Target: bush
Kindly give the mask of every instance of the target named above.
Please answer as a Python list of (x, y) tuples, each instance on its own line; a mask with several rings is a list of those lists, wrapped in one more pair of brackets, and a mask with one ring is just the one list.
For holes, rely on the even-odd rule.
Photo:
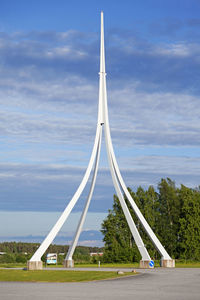
[(19, 263), (26, 263), (27, 259), (28, 258), (24, 255), (20, 255), (20, 254), (16, 256), (16, 262)]
[(7, 254), (0, 255), (0, 263), (14, 263), (15, 261), (15, 256), (13, 254), (9, 254), (5, 253)]

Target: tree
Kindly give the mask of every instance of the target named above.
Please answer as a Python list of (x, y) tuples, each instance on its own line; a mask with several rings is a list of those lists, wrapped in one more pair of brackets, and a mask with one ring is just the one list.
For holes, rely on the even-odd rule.
[(113, 209), (109, 211), (107, 218), (103, 221), (101, 233), (102, 232), (104, 236), (105, 247), (104, 254), (104, 262), (130, 262), (138, 260), (139, 254), (135, 244), (132, 238), (132, 235), (130, 231), (117, 196), (114, 194), (114, 200)]
[[(129, 192), (143, 215), (160, 241), (166, 249), (170, 256), (177, 258), (183, 257), (189, 259), (199, 259), (200, 255), (200, 188), (196, 189), (191, 189), (182, 185), (181, 188), (177, 188), (174, 182), (169, 178), (162, 179), (158, 185), (158, 192), (151, 186), (146, 190), (139, 186), (135, 193), (129, 187)], [(107, 218), (103, 221), (102, 228), (102, 232), (104, 236), (105, 248), (105, 253), (104, 258), (107, 262), (128, 261), (139, 260), (140, 256), (130, 231), (117, 196), (114, 196), (113, 209), (109, 211)], [(133, 210), (125, 196), (124, 197), (137, 228), (150, 255), (154, 259), (158, 259), (159, 255)]]
[[(146, 190), (145, 190), (140, 186), (139, 186), (135, 194), (129, 187), (128, 189), (130, 194), (146, 220), (156, 235), (158, 235), (157, 232), (157, 223), (159, 214), (158, 211), (158, 207), (159, 203), (158, 198), (158, 194), (155, 190), (153, 186), (151, 186)], [(153, 259), (157, 259), (159, 255), (153, 244), (142, 225), (140, 221), (135, 214), (135, 213), (129, 203), (125, 197), (127, 204), (133, 219), (139, 232), (146, 247), (147, 248), (150, 255)]]
[(200, 190), (195, 190), (188, 188), (181, 184), (181, 188), (179, 192), (179, 196), (182, 202), (182, 207), (181, 211), (180, 224), (179, 236), (181, 251), (181, 256), (186, 259), (190, 259), (199, 260), (200, 256)]
[[(158, 209), (159, 207), (159, 199), (158, 194), (155, 190), (153, 186), (150, 186), (146, 191), (141, 187), (137, 188), (136, 197), (139, 199), (136, 202), (141, 212), (148, 223), (158, 238), (159, 238), (158, 229), (157, 231), (157, 226), (159, 215)], [(153, 259), (157, 259), (159, 256), (159, 252), (158, 254), (157, 250), (150, 239), (142, 225), (141, 225), (139, 220), (136, 221), (139, 223), (138, 228), (139, 230), (144, 243), (150, 255)]]
[(27, 256), (23, 254), (18, 254), (17, 256), (16, 254), (16, 259), (15, 259), (17, 263), (26, 263), (27, 261)]
[(158, 211), (159, 209), (158, 225), (157, 223), (158, 229), (158, 234), (162, 243), (170, 255), (176, 258), (178, 258), (180, 254), (177, 250), (178, 248), (178, 234), (180, 227), (179, 218), (180, 220), (181, 204), (181, 200), (178, 194), (178, 190), (175, 185), (175, 184), (171, 179), (167, 178), (168, 179), (162, 179), (158, 186), (159, 194), (159, 204)]

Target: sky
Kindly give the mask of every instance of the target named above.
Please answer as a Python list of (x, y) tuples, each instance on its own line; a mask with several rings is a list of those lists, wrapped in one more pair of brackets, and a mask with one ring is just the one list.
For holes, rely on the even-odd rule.
[[(110, 125), (114, 149), (125, 183), (135, 191), (140, 185), (145, 188), (152, 184), (156, 189), (161, 178), (171, 178), (178, 185), (183, 184), (192, 188), (199, 186), (200, 160), (199, 148), (200, 124), (199, 120), (200, 112), (200, 2), (192, 0), (152, 0), (86, 1), (42, 0), (29, 1), (0, 0), (0, 223), (0, 241), (10, 240), (39, 241), (46, 235), (68, 203), (79, 185), (88, 164), (94, 140), (97, 116), (100, 28), (100, 11), (104, 10), (107, 85)], [(102, 245), (102, 237), (99, 233), (102, 221), (112, 206), (114, 190), (109, 172), (104, 143), (103, 143), (97, 183), (80, 243), (90, 245)], [(68, 242), (73, 235), (88, 192), (87, 188), (55, 241), (59, 243)]]

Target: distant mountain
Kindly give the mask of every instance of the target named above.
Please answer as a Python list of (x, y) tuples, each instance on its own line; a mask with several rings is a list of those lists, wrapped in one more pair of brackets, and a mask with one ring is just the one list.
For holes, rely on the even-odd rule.
[[(103, 241), (102, 242), (103, 237), (100, 231), (92, 230), (86, 230), (81, 233), (78, 245), (89, 246), (95, 246), (100, 247), (104, 246)], [(44, 240), (45, 236), (37, 236), (29, 235), (27, 236), (14, 236), (4, 237), (0, 236), (0, 242), (4, 242), (8, 241), (8, 242), (12, 241), (21, 242), (25, 242), (40, 243)], [(60, 232), (62, 233), (58, 234), (53, 243), (56, 244), (62, 244), (69, 245), (73, 239), (73, 235), (68, 233), (64, 234), (66, 233)]]

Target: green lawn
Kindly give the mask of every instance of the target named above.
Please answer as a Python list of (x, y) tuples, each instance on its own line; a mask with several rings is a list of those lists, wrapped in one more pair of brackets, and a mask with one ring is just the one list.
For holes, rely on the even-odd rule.
[(176, 267), (179, 268), (200, 268), (200, 262), (188, 261), (176, 261)]
[[(139, 263), (103, 263), (99, 266), (102, 268), (137, 268), (139, 267)], [(95, 268), (99, 267), (98, 264), (82, 263), (75, 263), (75, 268)], [(64, 266), (62, 265), (47, 265), (47, 268), (61, 268)], [(45, 268), (45, 265), (44, 266)]]
[[(139, 267), (139, 263), (135, 262), (137, 263), (102, 263), (100, 266), (103, 268), (137, 268)], [(79, 268), (83, 267), (90, 268), (94, 268), (92, 267), (97, 268), (98, 266), (98, 264), (81, 264), (75, 263), (75, 268)]]
[[(101, 266), (103, 268), (131, 268), (136, 269), (134, 268), (139, 268), (139, 263), (135, 262), (133, 263), (102, 263)], [(200, 260), (199, 262), (191, 261), (186, 261), (182, 260), (178, 261), (177, 259), (176, 263), (176, 267), (179, 268), (200, 268)], [(1, 263), (0, 266), (0, 268), (25, 268), (26, 266), (26, 264), (8, 263)], [(94, 268), (98, 267), (98, 264), (87, 264), (81, 263), (83, 264), (76, 264), (75, 262), (75, 268), (82, 268), (80, 267), (87, 268)], [(49, 265), (47, 266), (48, 268), (55, 267), (61, 268), (64, 266), (60, 265)], [(155, 267), (159, 267), (159, 261), (155, 261)]]
[(25, 268), (26, 266), (26, 264), (22, 263), (0, 263), (0, 268)]
[(125, 273), (122, 275), (118, 275), (117, 272), (109, 272), (87, 271), (59, 271), (49, 270), (41, 271), (43, 270), (32, 271), (4, 269), (3, 271), (1, 268), (0, 273), (0, 281), (7, 281), (40, 282), (75, 282), (88, 281), (101, 280), (117, 278), (130, 275), (134, 276), (136, 274), (134, 273)]
[[(115, 263), (101, 264), (101, 267), (106, 268), (139, 268), (139, 263), (135, 262), (133, 263), (125, 263), (119, 264), (121, 263)], [(200, 262), (190, 261), (178, 261), (178, 259), (175, 263), (175, 266), (178, 268), (200, 268)], [(98, 267), (98, 265), (96, 264), (75, 264), (75, 267), (86, 267), (90, 268), (94, 267)], [(155, 261), (155, 267), (160, 267), (160, 261)]]

